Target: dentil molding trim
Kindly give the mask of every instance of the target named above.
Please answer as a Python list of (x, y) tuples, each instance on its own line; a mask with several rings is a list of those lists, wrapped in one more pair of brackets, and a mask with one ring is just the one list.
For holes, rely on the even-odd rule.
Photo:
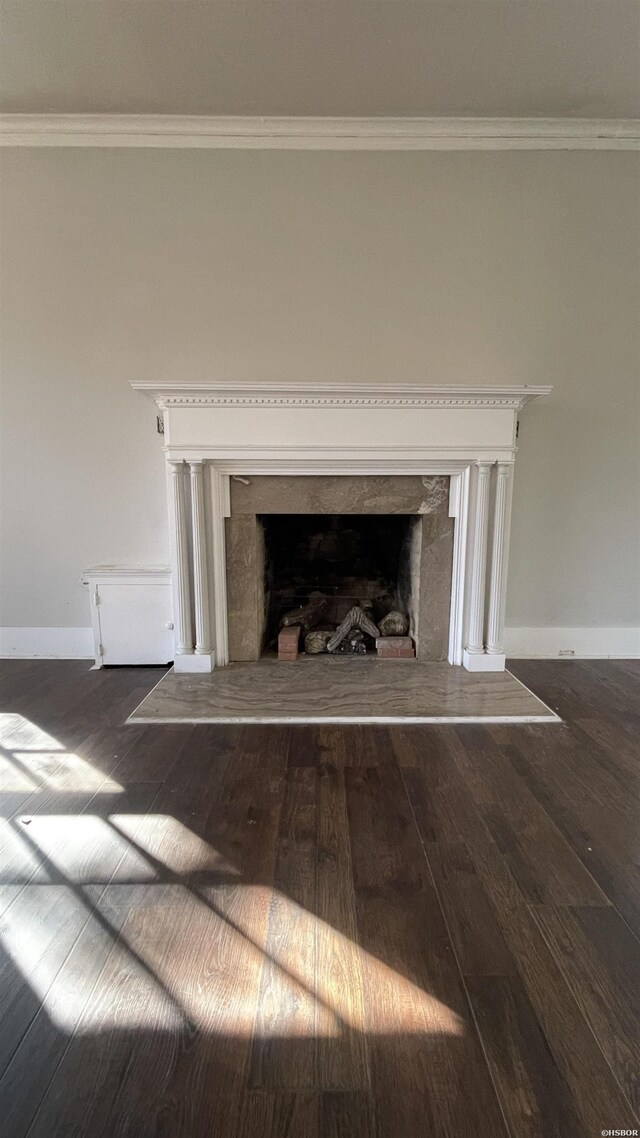
[(491, 408), (501, 407), (519, 410), (535, 397), (551, 393), (552, 386), (454, 386), (398, 386), (391, 384), (220, 384), (212, 383), (190, 384), (160, 384), (143, 381), (132, 381), (131, 386), (154, 399), (160, 409), (181, 406), (310, 406), (404, 407)]
[(0, 116), (0, 145), (18, 147), (130, 147), (232, 149), (368, 150), (392, 151), (451, 150), (640, 150), (640, 119), (405, 117), (303, 117), (92, 114), (6, 114)]

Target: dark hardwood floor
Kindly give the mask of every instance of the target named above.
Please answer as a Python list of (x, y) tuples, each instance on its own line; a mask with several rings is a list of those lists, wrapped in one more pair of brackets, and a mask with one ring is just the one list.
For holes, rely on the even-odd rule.
[(636, 1126), (640, 1104), (640, 924), (639, 811), (640, 662), (519, 662), (511, 670), (565, 720), (562, 725), (438, 727), (123, 726), (123, 721), (162, 673), (154, 669), (89, 670), (86, 662), (1, 662), (3, 705), (0, 735), (0, 1132), (4, 1138), (424, 1138), (578, 1138)]

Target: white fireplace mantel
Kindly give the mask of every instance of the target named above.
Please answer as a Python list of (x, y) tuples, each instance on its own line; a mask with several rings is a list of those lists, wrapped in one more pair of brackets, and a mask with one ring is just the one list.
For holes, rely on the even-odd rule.
[(449, 641), (449, 663), (477, 671), (504, 669), (505, 662), (503, 636), (512, 487), (518, 412), (530, 401), (553, 390), (548, 386), (428, 386), (383, 384), (245, 383), (167, 384), (135, 382), (131, 386), (154, 399), (164, 418), (176, 647), (175, 666), (178, 671), (207, 671), (228, 662), (224, 518), (229, 514), (229, 477), (238, 475), (385, 474), (449, 475), (450, 479), (450, 514), (455, 520)]

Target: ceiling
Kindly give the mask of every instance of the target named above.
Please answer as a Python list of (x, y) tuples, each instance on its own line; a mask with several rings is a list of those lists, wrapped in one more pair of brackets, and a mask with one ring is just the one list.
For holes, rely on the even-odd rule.
[(208, 115), (322, 115), (602, 117), (640, 117), (640, 0), (319, 0), (0, 0), (0, 111), (34, 113), (166, 113)]

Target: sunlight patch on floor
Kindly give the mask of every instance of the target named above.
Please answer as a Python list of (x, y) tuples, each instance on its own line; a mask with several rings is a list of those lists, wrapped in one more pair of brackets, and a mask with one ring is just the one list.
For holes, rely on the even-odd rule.
[(93, 766), (90, 761), (66, 749), (65, 745), (24, 717), (17, 714), (0, 713), (0, 792), (59, 790), (72, 793), (99, 791), (103, 793), (123, 793), (122, 785)]
[(0, 713), (0, 745), (7, 749), (50, 751), (55, 750), (66, 750), (65, 746), (35, 724), (20, 714), (14, 713)]
[(145, 882), (156, 880), (159, 874), (125, 837), (117, 832), (105, 819), (91, 814), (74, 815), (33, 815), (22, 831), (23, 840), (36, 849), (46, 860), (52, 873), (56, 873), (63, 880), (73, 884), (106, 884), (110, 881)]
[[(94, 1033), (113, 1027), (157, 1027), (160, 1023), (170, 1027), (184, 1026), (187, 1021), (181, 1010), (163, 992), (155, 977), (137, 960), (124, 943), (118, 942), (110, 928), (101, 923), (67, 886), (53, 885), (51, 889), (56, 891), (55, 937), (60, 939), (61, 953), (48, 951), (53, 939), (46, 923), (39, 919), (36, 886), (28, 886), (0, 920), (0, 939), (2, 946), (38, 997), (49, 1020), (64, 1032)], [(90, 935), (75, 939), (88, 923)], [(65, 928), (69, 929), (71, 936), (65, 936)]]
[(29, 792), (37, 789), (38, 783), (27, 771), (13, 761), (11, 756), (3, 754), (0, 750), (0, 792), (12, 793), (25, 791)]
[(28, 882), (35, 876), (40, 881), (50, 881), (51, 877), (43, 865), (40, 852), (24, 839), (20, 820), (10, 820), (0, 819), (0, 884), (23, 884)]
[(222, 855), (171, 815), (149, 814), (145, 815), (111, 814), (108, 821), (129, 840), (134, 840), (141, 852), (161, 862), (164, 867), (177, 874), (186, 874), (201, 871), (209, 871), (227, 876), (239, 876), (239, 871), (232, 866)]
[(11, 752), (15, 762), (33, 777), (34, 781), (40, 784), (39, 788), (49, 790), (63, 790), (71, 793), (97, 791), (111, 794), (124, 792), (121, 784), (96, 769), (86, 760), (71, 752), (52, 752), (48, 754), (31, 752), (16, 751)]
[[(19, 820), (4, 823), (4, 856), (10, 879), (31, 881), (8, 906), (0, 922), (0, 942), (38, 996), (48, 1017), (62, 1030), (89, 1034), (110, 1028), (137, 1029), (183, 1026), (200, 1032), (242, 1038), (332, 1038), (353, 1031), (370, 1035), (464, 1035), (464, 1022), (450, 1008), (333, 927), (268, 885), (241, 884), (238, 870), (207, 843), (170, 815), (112, 815), (108, 819), (83, 814), (32, 816), (28, 826), (16, 833)], [(67, 962), (45, 948), (66, 929), (71, 935)], [(119, 911), (128, 913), (121, 930), (113, 915)]]

